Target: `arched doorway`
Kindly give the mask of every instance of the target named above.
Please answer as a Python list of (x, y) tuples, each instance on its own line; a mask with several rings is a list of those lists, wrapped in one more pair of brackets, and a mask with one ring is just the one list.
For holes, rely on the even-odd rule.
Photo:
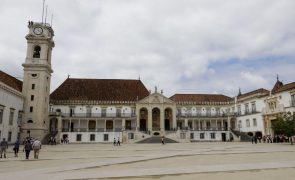
[(171, 130), (172, 126), (172, 109), (170, 108), (166, 108), (165, 111), (165, 129), (166, 131)]
[(57, 131), (58, 125), (58, 120), (56, 118), (52, 118), (51, 120), (50, 118), (50, 132), (54, 132)]
[(152, 127), (153, 131), (159, 131), (160, 129), (160, 109), (158, 108), (153, 108), (152, 113)]
[(113, 129), (113, 121), (111, 120), (107, 120), (106, 123), (106, 130), (108, 131), (112, 131)]
[(147, 126), (148, 112), (146, 108), (141, 108), (140, 111), (140, 131), (147, 131)]
[(96, 121), (94, 120), (89, 120), (88, 125), (88, 130), (91, 131), (95, 131), (96, 127)]

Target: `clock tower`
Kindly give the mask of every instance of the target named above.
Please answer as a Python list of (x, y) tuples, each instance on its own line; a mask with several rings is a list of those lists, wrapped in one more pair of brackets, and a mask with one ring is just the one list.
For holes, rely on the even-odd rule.
[(54, 32), (51, 25), (44, 23), (40, 23), (29, 21), (28, 27), (30, 32), (26, 35), (27, 43), (27, 50), (25, 62), (21, 65), (24, 67), (24, 72), (22, 92), (25, 99), (24, 102), (24, 116), (22, 120), (21, 129), (21, 138), (30, 137), (37, 138), (42, 141), (48, 133), (49, 127), (49, 101), (50, 87), (51, 75), (53, 72), (51, 65), (51, 59), (52, 49), (54, 46), (53, 35), (54, 37)]

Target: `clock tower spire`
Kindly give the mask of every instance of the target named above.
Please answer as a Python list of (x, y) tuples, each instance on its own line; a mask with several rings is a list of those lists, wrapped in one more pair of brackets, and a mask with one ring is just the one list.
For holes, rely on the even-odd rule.
[(29, 137), (37, 138), (41, 141), (47, 135), (49, 127), (49, 99), (50, 87), (51, 75), (53, 72), (51, 65), (51, 58), (52, 50), (55, 44), (53, 40), (54, 32), (51, 25), (45, 23), (41, 23), (29, 21), (28, 25), (29, 31), (26, 36), (27, 42), (27, 51), (25, 61), (22, 65), (24, 68), (24, 76), (22, 92), (25, 99), (24, 102), (24, 114), (23, 121), (21, 127), (21, 137)]

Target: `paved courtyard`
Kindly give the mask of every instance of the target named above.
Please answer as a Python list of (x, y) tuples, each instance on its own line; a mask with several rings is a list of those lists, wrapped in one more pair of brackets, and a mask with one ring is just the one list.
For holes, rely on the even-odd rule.
[(295, 174), (295, 147), (288, 144), (261, 144), (253, 145), (249, 143), (219, 143), (179, 143), (162, 145), (160, 144), (124, 144), (119, 147), (115, 147), (110, 144), (76, 144), (49, 146), (43, 146), (41, 151), (39, 160), (32, 160), (33, 152), (31, 155), (31, 160), (25, 160), (23, 151), (21, 151), (18, 158), (13, 158), (12, 147), (9, 148), (8, 159), (0, 159), (0, 179), (23, 179), (97, 179), (158, 179), (162, 180), (187, 179), (204, 179), (209, 180), (213, 179), (242, 180), (247, 179), (290, 180), (294, 180)]

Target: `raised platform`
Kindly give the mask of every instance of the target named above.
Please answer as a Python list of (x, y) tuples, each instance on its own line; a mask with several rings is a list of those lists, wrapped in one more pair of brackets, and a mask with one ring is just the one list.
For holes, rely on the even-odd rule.
[[(142, 140), (136, 143), (161, 143), (161, 141), (162, 137), (160, 136), (153, 136)], [(164, 142), (167, 143), (179, 143), (176, 141), (168, 138), (164, 138)]]

